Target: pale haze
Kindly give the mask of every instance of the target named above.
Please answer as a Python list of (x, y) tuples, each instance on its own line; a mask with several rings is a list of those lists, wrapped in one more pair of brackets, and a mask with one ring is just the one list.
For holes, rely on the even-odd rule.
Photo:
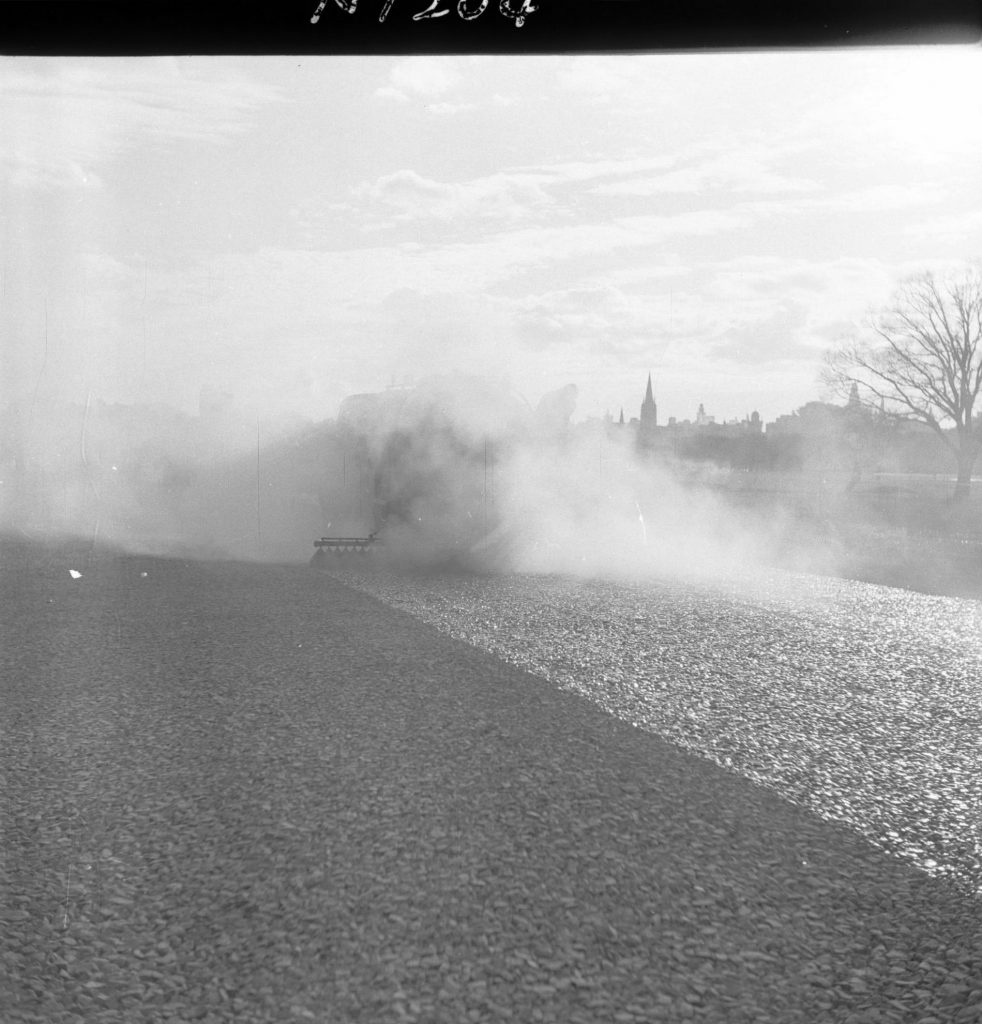
[(917, 47), (838, 51), (519, 57), (4, 59), (0, 63), (0, 275), (4, 403), (43, 409), (76, 402), (163, 403), (194, 414), (204, 388), (226, 393), (258, 417), (333, 418), (343, 397), (450, 371), (503, 378), (530, 402), (571, 382), (579, 388), (575, 418), (636, 413), (651, 372), (661, 420), (691, 418), (700, 402), (718, 421), (758, 411), (765, 422), (823, 395), (818, 380), (823, 354), (908, 274), (982, 255), (982, 56), (976, 48)]

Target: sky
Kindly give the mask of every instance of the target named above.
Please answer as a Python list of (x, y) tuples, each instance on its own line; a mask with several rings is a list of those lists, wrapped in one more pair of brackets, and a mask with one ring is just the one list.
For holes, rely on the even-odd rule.
[(573, 382), (580, 391), (575, 418), (637, 414), (650, 371), (661, 420), (693, 418), (699, 403), (720, 422), (758, 410), (765, 422), (824, 395), (818, 379), (824, 353), (885, 301), (905, 275), (982, 256), (982, 53), (978, 48), (925, 47), (652, 55), (306, 57), (0, 58), (0, 324), (3, 403), (163, 403), (194, 414), (203, 388), (229, 393), (240, 406), (267, 417), (333, 418), (343, 397), (452, 371), (501, 379), (534, 405), (543, 394)]

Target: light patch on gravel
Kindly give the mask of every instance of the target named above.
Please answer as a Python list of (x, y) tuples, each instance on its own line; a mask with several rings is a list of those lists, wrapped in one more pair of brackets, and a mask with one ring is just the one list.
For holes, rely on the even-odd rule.
[(982, 602), (929, 595), (852, 581), (771, 571), (709, 580), (620, 581), (525, 574), (479, 576), (400, 573), (342, 566), (328, 569), (336, 579), (558, 686), (584, 695), (614, 715), (761, 784), (830, 820), (848, 823), (881, 848), (982, 895)]

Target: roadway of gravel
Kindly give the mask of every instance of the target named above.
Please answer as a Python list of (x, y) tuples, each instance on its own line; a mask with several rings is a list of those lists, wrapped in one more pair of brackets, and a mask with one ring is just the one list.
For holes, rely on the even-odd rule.
[[(803, 737), (790, 691), (767, 702), (753, 687), (754, 671), (796, 656), (790, 637), (814, 628), (818, 611), (681, 585), (643, 592), (563, 580), (485, 581), (417, 578), (414, 616), (306, 568), (210, 564), (20, 548), (0, 548), (0, 809), (0, 1021), (480, 1022), (485, 1021), (970, 1022), (982, 1013), (982, 909), (980, 901), (878, 849), (850, 829), (679, 746), (645, 728), (636, 728), (583, 697), (472, 645), (515, 616), (524, 631), (504, 649), (563, 626), (564, 674), (596, 689), (597, 629), (609, 648), (636, 638), (629, 673), (689, 692), (694, 740), (713, 718), (696, 698), (721, 689), (719, 645), (729, 647), (733, 692), (762, 701), (752, 727), (767, 751), (778, 707), (807, 766), (834, 731)], [(891, 706), (882, 731), (900, 730), (916, 788), (934, 777), (921, 763), (920, 734), (944, 720), (947, 738), (968, 725), (973, 701), (969, 610), (942, 635), (901, 617), (888, 637), (914, 698)], [(876, 675), (838, 698), (839, 736), (871, 716), (869, 691), (888, 685)], [(865, 604), (842, 617), (843, 659), (862, 666)], [(927, 681), (903, 665), (924, 655), (949, 679), (938, 707), (921, 704)], [(790, 635), (784, 649), (736, 644), (755, 616)], [(468, 616), (471, 644), (441, 633)], [(940, 794), (946, 802), (973, 794), (960, 782)], [(883, 755), (875, 746), (856, 761), (875, 769)], [(954, 818), (948, 809), (931, 824), (940, 836)], [(951, 839), (938, 854), (954, 866)], [(557, 679), (555, 664), (530, 666)]]
[(619, 581), (551, 575), (376, 572), (356, 558), (357, 570), (327, 562), (336, 578), (490, 653), (585, 697), (615, 715), (764, 785), (828, 818), (850, 824), (882, 848), (982, 896), (982, 602), (936, 596), (835, 578), (762, 570), (679, 581), (656, 577)]

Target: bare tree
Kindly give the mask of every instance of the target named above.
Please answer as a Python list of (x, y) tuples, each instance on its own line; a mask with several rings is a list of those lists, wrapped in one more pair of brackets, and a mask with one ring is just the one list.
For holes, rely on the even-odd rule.
[(889, 306), (871, 317), (867, 334), (828, 354), (822, 380), (836, 393), (856, 401), (893, 419), (920, 422), (931, 428), (954, 454), (957, 466), (956, 500), (968, 495), (972, 469), (982, 447), (982, 424), (974, 415), (982, 384), (982, 266), (973, 264), (940, 278), (929, 272), (904, 282)]

